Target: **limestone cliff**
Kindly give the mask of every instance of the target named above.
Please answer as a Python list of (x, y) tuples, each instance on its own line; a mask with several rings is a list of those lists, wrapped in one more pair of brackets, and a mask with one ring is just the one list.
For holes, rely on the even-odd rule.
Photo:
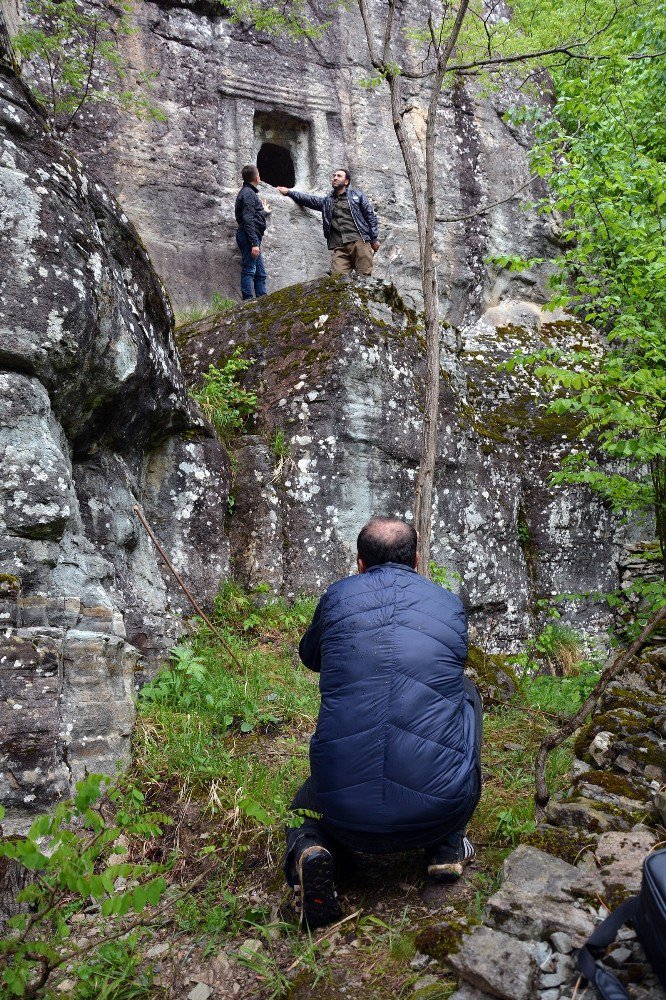
[(139, 654), (155, 658), (178, 636), (182, 596), (173, 590), (132, 511), (140, 503), (200, 599), (209, 598), (228, 568), (228, 546), (221, 523), (228, 490), (228, 458), (199, 411), (189, 401), (172, 336), (172, 312), (164, 290), (132, 225), (106, 189), (88, 176), (81, 163), (47, 133), (38, 110), (0, 52), (0, 468), (0, 621), (0, 709), (1, 731), (0, 800), (17, 809), (39, 809), (63, 792), (84, 769), (114, 771), (117, 760), (127, 757), (133, 712), (131, 696)]
[[(371, 74), (358, 10), (345, 8), (318, 41), (278, 38), (231, 21), (222, 4), (197, 0), (149, 0), (135, 6), (136, 33), (121, 41), (131, 81), (146, 73), (154, 74), (147, 97), (168, 119), (163, 122), (118, 115), (104, 102), (84, 110), (71, 140), (84, 161), (111, 188), (136, 226), (177, 305), (209, 301), (215, 290), (239, 299), (240, 258), (235, 244), (233, 207), (243, 163), (258, 161), (265, 183), (261, 186), (273, 209), (264, 245), (271, 291), (327, 273), (330, 258), (322, 236), (321, 217), (280, 196), (270, 185), (281, 184), (326, 193), (333, 168), (347, 166), (354, 185), (364, 189), (378, 208), (382, 249), (376, 260), (376, 275), (392, 280), (410, 305), (420, 302), (417, 240), (410, 191), (393, 128), (387, 91), (362, 85)], [(553, 252), (553, 231), (523, 204), (539, 194), (538, 181), (531, 184), (526, 152), (530, 134), (507, 125), (501, 116), (512, 100), (517, 82), (508, 78), (488, 97), (469, 79), (443, 94), (438, 119), (438, 215), (464, 221), (438, 224), (436, 236), (443, 312), (454, 325), (508, 298), (544, 300), (544, 269), (528, 276), (494, 271), (484, 260), (495, 253), (549, 258)], [(406, 117), (415, 137), (423, 133), (422, 98), (413, 81), (413, 110)], [(478, 207), (505, 199), (521, 187), (519, 195), (482, 216), (472, 216)], [(331, 17), (314, 2), (306, 6), (315, 24)], [(85, 0), (82, 7), (97, 11), (100, 0)], [(543, 98), (548, 99), (547, 80), (542, 80)]]
[[(384, 512), (411, 517), (418, 456), (424, 371), (422, 337), (414, 314), (405, 308), (394, 287), (375, 280), (356, 282), (330, 278), (286, 289), (225, 315), (181, 329), (179, 341), (186, 373), (193, 381), (239, 343), (255, 361), (247, 377), (261, 400), (255, 433), (239, 442), (236, 450), (235, 505), (229, 528), (236, 569), (249, 584), (267, 582), (274, 590), (288, 594), (317, 591), (353, 569), (356, 533), (367, 518)], [(571, 421), (549, 416), (537, 383), (523, 372), (501, 373), (496, 365), (517, 351), (555, 343), (565, 346), (595, 334), (556, 314), (544, 313), (532, 303), (514, 303), (490, 309), (477, 321), (445, 335), (441, 358), (439, 439), (433, 515), (433, 559), (460, 576), (460, 589), (484, 646), (505, 648), (533, 633), (536, 601), (554, 594), (612, 590), (618, 586), (617, 553), (632, 531), (597, 498), (576, 489), (549, 489), (548, 475), (574, 446)], [(609, 614), (602, 604), (579, 602), (571, 620), (593, 626), (601, 624)], [(283, 435), (287, 448), (275, 455), (275, 431)]]

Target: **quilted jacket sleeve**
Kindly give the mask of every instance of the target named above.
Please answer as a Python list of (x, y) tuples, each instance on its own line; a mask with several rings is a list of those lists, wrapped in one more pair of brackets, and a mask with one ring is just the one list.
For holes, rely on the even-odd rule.
[(372, 205), (367, 196), (363, 193), (360, 200), (359, 205), (361, 211), (365, 219), (368, 228), (369, 236), (369, 242), (375, 242), (378, 238), (378, 222), (376, 214)]
[(322, 211), (325, 200), (323, 196), (309, 194), (295, 190), (290, 190), (287, 195), (298, 204), (317, 211)]
[(325, 594), (320, 600), (315, 611), (312, 621), (301, 640), (299, 646), (299, 656), (304, 665), (315, 672), (319, 672), (321, 667), (321, 647), (320, 643), (321, 637), (322, 614), (325, 600)]

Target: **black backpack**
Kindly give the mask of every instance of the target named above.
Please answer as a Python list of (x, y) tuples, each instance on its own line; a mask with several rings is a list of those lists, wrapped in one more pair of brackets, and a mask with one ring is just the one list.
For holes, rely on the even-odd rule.
[(643, 865), (643, 876), (639, 894), (627, 900), (616, 909), (599, 925), (578, 953), (578, 968), (596, 989), (604, 1000), (630, 1000), (629, 994), (613, 973), (604, 968), (596, 959), (593, 953), (595, 949), (603, 949), (613, 943), (621, 926), (630, 919), (634, 925), (638, 937), (654, 971), (662, 984), (666, 989), (666, 848), (647, 856)]

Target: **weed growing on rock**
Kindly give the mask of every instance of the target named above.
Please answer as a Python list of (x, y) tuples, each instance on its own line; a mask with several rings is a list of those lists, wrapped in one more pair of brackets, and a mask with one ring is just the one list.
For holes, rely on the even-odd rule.
[[(449, 996), (456, 984), (438, 958), (423, 958), (419, 934), (437, 921), (469, 927), (497, 886), (498, 873), (509, 850), (534, 830), (533, 764), (536, 748), (553, 723), (518, 690), (510, 703), (493, 698), (484, 718), (484, 795), (468, 831), (479, 852), (478, 860), (455, 887), (435, 890), (425, 882), (422, 857), (417, 853), (359, 863), (352, 858), (341, 874), (339, 887), (348, 923), (313, 938), (298, 933), (287, 905), (280, 864), (282, 831), (292, 796), (308, 773), (308, 743), (319, 707), (316, 675), (296, 665), (295, 647), (314, 611), (314, 600), (266, 600), (266, 592), (249, 593), (228, 581), (218, 595), (213, 619), (235, 651), (243, 667), (231, 666), (215, 635), (203, 625), (187, 640), (174, 647), (170, 660), (139, 696), (131, 782), (116, 806), (139, 822), (147, 807), (172, 817), (156, 838), (149, 830), (137, 848), (144, 864), (164, 866), (144, 875), (134, 865), (124, 886), (113, 884), (129, 911), (109, 915), (133, 936), (132, 924), (145, 916), (133, 913), (136, 889), (159, 877), (189, 885), (203, 871), (204, 878), (188, 893), (170, 889), (169, 955), (155, 961), (141, 939), (130, 936), (120, 945), (80, 956), (70, 977), (85, 996), (139, 997), (171, 979), (178, 996), (191, 991), (190, 974), (232, 977), (224, 983), (247, 998), (333, 996), (341, 990), (379, 1000), (410, 994)], [(551, 759), (550, 786), (565, 788), (571, 752), (564, 746)], [(103, 855), (89, 877), (103, 875), (109, 862)], [(439, 937), (442, 960), (453, 944)], [(94, 905), (117, 907), (101, 898)], [(553, 686), (568, 679), (552, 677)]]
[(187, 306), (175, 312), (175, 323), (176, 327), (186, 326), (208, 317), (227, 312), (236, 307), (236, 301), (225, 296), (218, 292), (214, 292), (210, 302)]
[(81, 962), (76, 969), (77, 988), (76, 993), (77, 1000), (135, 1000), (147, 1000), (155, 996), (154, 987), (154, 977), (150, 968), (142, 967), (142, 959), (138, 951), (140, 935), (135, 931), (122, 939), (109, 942), (98, 949), (93, 956)]
[(441, 586), (455, 593), (459, 590), (460, 582), (462, 578), (458, 572), (454, 571), (450, 571), (444, 566), (442, 566), (431, 560), (430, 565), (430, 579)]
[(254, 364), (251, 359), (243, 358), (241, 348), (236, 348), (220, 368), (210, 364), (208, 372), (203, 375), (202, 387), (192, 392), (192, 396), (213, 424), (222, 439), (227, 440), (234, 434), (243, 429), (248, 419), (254, 415), (257, 405), (257, 394), (242, 387), (237, 376)]

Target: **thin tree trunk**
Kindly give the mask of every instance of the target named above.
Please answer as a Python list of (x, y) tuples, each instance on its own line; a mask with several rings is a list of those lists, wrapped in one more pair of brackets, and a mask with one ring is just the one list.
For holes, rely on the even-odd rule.
[(437, 116), (443, 83), (449, 59), (457, 42), (470, 0), (461, 0), (455, 22), (446, 43), (442, 49), (441, 30), (438, 37), (431, 17), (429, 24), (433, 46), (437, 52), (437, 66), (431, 85), (426, 127), (425, 165), (426, 185), (425, 199), (426, 205), (425, 234), (421, 255), (421, 266), (426, 342), (426, 368), (425, 395), (421, 442), (421, 455), (416, 487), (415, 510), (415, 526), (419, 535), (418, 550), (419, 571), (429, 577), (432, 527), (432, 503), (437, 452), (440, 374), (440, 343), (441, 337), (439, 299), (435, 249), (436, 199), (436, 173), (435, 154), (438, 135)]
[(440, 313), (434, 243), (436, 215), (436, 180), (435, 155), (437, 136), (437, 112), (448, 61), (456, 44), (470, 1), (461, 0), (453, 27), (444, 44), (441, 35), (442, 26), (436, 31), (431, 17), (429, 22), (436, 65), (430, 84), (426, 130), (425, 157), (425, 187), (422, 181), (416, 156), (405, 127), (403, 117), (406, 112), (402, 95), (402, 78), (388, 64), (395, 7), (390, 0), (381, 58), (378, 54), (369, 11), (366, 0), (358, 0), (371, 62), (374, 67), (386, 75), (391, 97), (392, 119), (412, 193), (419, 238), (421, 280), (423, 297), (426, 344), (425, 394), (420, 449), (420, 460), (415, 497), (414, 524), (419, 534), (418, 555), (420, 573), (429, 576), (430, 548), (432, 529), (432, 502), (437, 449), (437, 429), (439, 408), (440, 350)]

